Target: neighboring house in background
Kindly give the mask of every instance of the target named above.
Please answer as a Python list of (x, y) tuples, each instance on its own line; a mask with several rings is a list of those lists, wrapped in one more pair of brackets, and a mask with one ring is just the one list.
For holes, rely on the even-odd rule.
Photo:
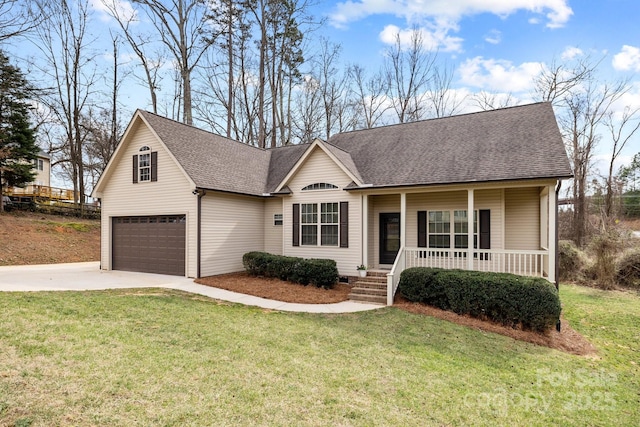
[(36, 176), (33, 182), (29, 183), (31, 185), (45, 186), (50, 187), (51, 177), (51, 165), (50, 156), (45, 153), (44, 151), (40, 150), (37, 157), (34, 161), (34, 169), (36, 173)]
[(401, 270), (416, 265), (507, 272), (545, 277), (555, 283), (557, 193), (561, 180), (573, 176), (551, 105), (549, 102), (337, 134), (326, 142), (318, 139), (308, 144), (263, 150), (143, 111), (137, 111), (92, 195), (101, 199), (102, 211), (101, 269), (141, 271), (197, 277), (242, 271), (242, 254), (251, 251), (262, 251), (291, 256), (335, 259), (341, 276), (355, 276), (359, 263), (388, 272), (387, 302), (391, 304)]

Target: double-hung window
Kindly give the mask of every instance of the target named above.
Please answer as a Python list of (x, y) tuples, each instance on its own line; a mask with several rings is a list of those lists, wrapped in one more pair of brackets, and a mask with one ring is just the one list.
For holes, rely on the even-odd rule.
[(338, 203), (321, 203), (321, 246), (338, 246), (339, 221), (338, 220), (339, 216)]
[(157, 181), (157, 152), (153, 152), (147, 145), (140, 148), (138, 154), (133, 155), (133, 183), (144, 182)]
[[(454, 247), (457, 249), (468, 249), (468, 218), (466, 210), (456, 210), (454, 213)], [(474, 211), (473, 231), (474, 241), (474, 248), (477, 248), (477, 211)]]
[(306, 203), (293, 205), (293, 246), (330, 246), (348, 248), (348, 202), (326, 202), (324, 203)]
[(318, 228), (318, 219), (317, 204), (302, 204), (301, 207), (302, 241), (302, 245), (317, 245), (318, 239), (317, 240)]
[[(469, 229), (468, 214), (467, 210), (443, 210), (439, 211), (418, 211), (418, 246), (439, 249), (469, 249)], [(474, 211), (473, 226), (473, 249), (490, 249), (490, 210)], [(438, 254), (448, 255), (448, 252), (441, 252), (437, 251)]]
[(139, 182), (151, 181), (151, 161), (150, 156), (151, 156), (150, 152), (139, 154), (138, 166), (139, 168)]

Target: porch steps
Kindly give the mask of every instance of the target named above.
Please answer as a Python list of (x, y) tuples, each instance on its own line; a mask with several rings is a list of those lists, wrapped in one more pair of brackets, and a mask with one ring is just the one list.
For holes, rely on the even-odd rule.
[(366, 277), (357, 280), (349, 295), (350, 301), (372, 303), (386, 305), (387, 293), (387, 271), (368, 271)]

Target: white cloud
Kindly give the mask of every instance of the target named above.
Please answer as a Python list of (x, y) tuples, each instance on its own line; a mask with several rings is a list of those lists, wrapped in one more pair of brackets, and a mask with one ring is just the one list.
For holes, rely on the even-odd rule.
[[(444, 26), (431, 29), (423, 27), (417, 29), (422, 39), (424, 49), (428, 51), (460, 52), (461, 50), (462, 39), (458, 37), (454, 37), (447, 34), (449, 30)], [(396, 43), (396, 36), (400, 38), (401, 46), (405, 47), (410, 45), (414, 30), (413, 28), (401, 29), (394, 25), (387, 25), (379, 35), (381, 41), (386, 44), (391, 45)]]
[(511, 62), (506, 60), (486, 59), (479, 57), (466, 60), (459, 68), (459, 72), (461, 76), (461, 82), (466, 85), (494, 92), (519, 93), (530, 91), (533, 89), (534, 81), (534, 77), (539, 74), (543, 66), (543, 63), (533, 62), (523, 63), (519, 65), (515, 65)]
[(128, 21), (135, 21), (137, 17), (137, 13), (130, 2), (126, 0), (90, 0), (90, 6), (101, 14), (100, 19), (105, 22), (112, 20), (112, 9), (116, 12), (118, 16)]
[(612, 64), (615, 70), (627, 71), (632, 70), (638, 72), (640, 71), (640, 48), (628, 45), (624, 45), (620, 53), (616, 54), (613, 58)]
[(571, 60), (583, 55), (584, 53), (580, 48), (576, 47), (569, 46), (562, 52), (561, 57), (562, 60)]
[(503, 17), (522, 10), (545, 15), (548, 20), (546, 26), (550, 28), (562, 27), (569, 19), (573, 13), (566, 0), (422, 0), (348, 0), (336, 5), (334, 13), (329, 16), (332, 24), (339, 27), (344, 26), (351, 22), (373, 15), (387, 14), (405, 18), (407, 21), (414, 22), (429, 19), (444, 19), (455, 22), (459, 21), (463, 16), (469, 16), (486, 13), (490, 13)]
[(499, 44), (502, 40), (502, 35), (500, 31), (495, 29), (494, 29), (488, 32), (484, 37), (484, 40), (489, 43), (492, 44)]

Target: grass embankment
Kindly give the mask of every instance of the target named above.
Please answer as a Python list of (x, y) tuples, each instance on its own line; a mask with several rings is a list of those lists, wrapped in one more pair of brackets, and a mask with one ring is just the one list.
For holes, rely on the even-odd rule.
[(393, 308), (348, 315), (289, 314), (215, 302), (175, 292), (154, 290), (77, 293), (0, 293), (0, 425), (318, 425), (490, 425), (637, 425), (640, 420), (640, 296), (564, 285), (561, 294), (568, 320), (600, 349), (597, 357), (575, 356)]

